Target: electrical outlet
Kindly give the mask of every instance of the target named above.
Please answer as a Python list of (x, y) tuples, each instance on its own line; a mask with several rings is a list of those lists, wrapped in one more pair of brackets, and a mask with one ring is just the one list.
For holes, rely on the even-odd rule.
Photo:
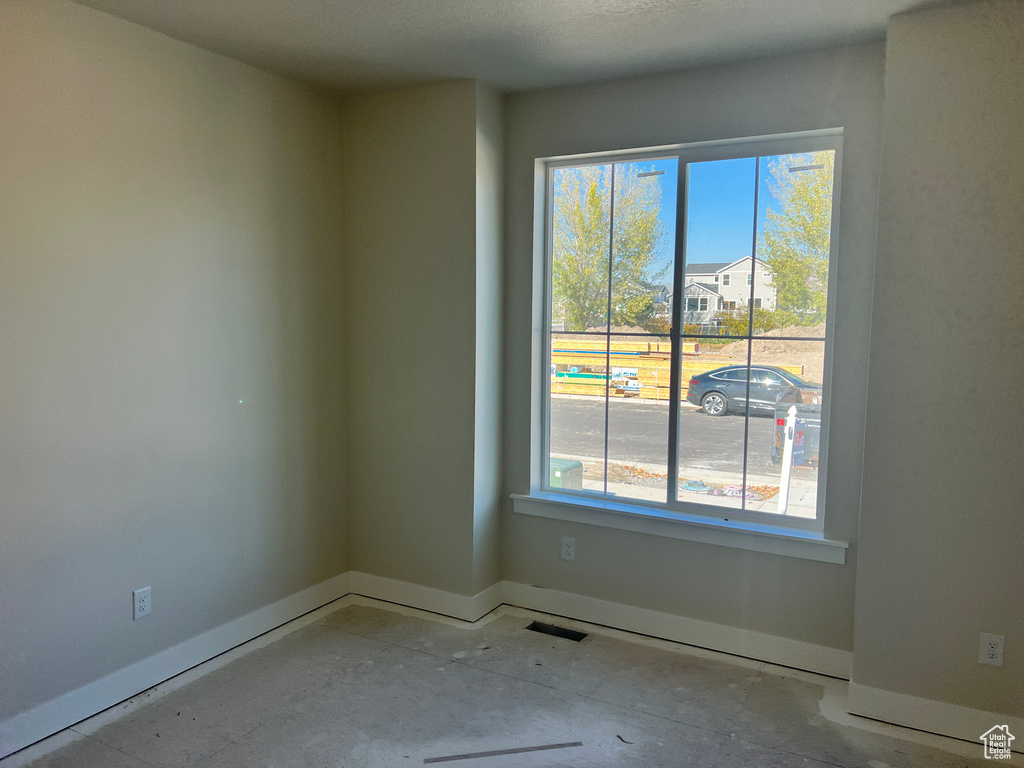
[(133, 591), (133, 621), (150, 614), (152, 610), (151, 599), (151, 588), (149, 586)]
[(979, 658), (980, 664), (1002, 667), (1005, 640), (1004, 636), (986, 633), (981, 633), (980, 637)]
[(562, 559), (572, 561), (576, 560), (576, 542), (575, 538), (567, 537), (562, 537), (561, 544), (561, 555)]

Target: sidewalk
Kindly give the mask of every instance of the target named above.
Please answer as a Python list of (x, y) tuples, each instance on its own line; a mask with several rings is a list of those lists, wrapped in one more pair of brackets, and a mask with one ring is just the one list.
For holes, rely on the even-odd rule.
[[(650, 474), (663, 476), (660, 480), (655, 478), (643, 478), (636, 483), (608, 481), (608, 496), (665, 503), (667, 487), (666, 467), (638, 462), (609, 461), (609, 474), (621, 475), (627, 467), (634, 467)], [(786, 517), (814, 518), (817, 498), (817, 480), (794, 475), (791, 480)], [(738, 485), (742, 482), (741, 473), (680, 466), (680, 477), (690, 481), (699, 480), (708, 485)], [(680, 482), (680, 501), (720, 507), (724, 509), (739, 509), (741, 505), (740, 497), (715, 496), (683, 490)], [(603, 472), (603, 460), (590, 457), (559, 454), (560, 458), (574, 459), (582, 462), (585, 468), (591, 468), (589, 479), (584, 472), (583, 490), (604, 492), (604, 482), (594, 477)], [(778, 514), (778, 493), (765, 500), (747, 500), (745, 510)], [(781, 471), (775, 475), (747, 473), (747, 486), (779, 486)]]

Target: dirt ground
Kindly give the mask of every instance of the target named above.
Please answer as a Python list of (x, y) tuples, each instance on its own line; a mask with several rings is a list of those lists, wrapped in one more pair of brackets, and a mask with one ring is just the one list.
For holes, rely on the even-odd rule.
[[(792, 326), (767, 332), (752, 342), (752, 362), (766, 364), (803, 365), (803, 378), (810, 383), (819, 383), (823, 382), (824, 342), (811, 342), (772, 340), (771, 337), (824, 338), (826, 331), (825, 322), (815, 326)], [(737, 360), (745, 360), (747, 353), (746, 342), (738, 341), (715, 350), (714, 354)]]
[[(648, 471), (632, 465), (613, 462), (608, 463), (608, 482), (653, 488), (667, 488), (667, 475)], [(762, 500), (774, 497), (779, 491), (779, 487), (775, 485), (748, 485), (747, 490), (753, 495), (747, 498), (754, 498)], [(604, 468), (603, 462), (590, 460), (584, 460), (584, 478), (600, 481)], [(728, 487), (726, 483), (711, 483), (706, 486), (714, 490), (719, 490)], [(689, 479), (681, 474), (679, 479), (681, 484)]]
[[(611, 334), (628, 334), (649, 335), (649, 332), (640, 327), (634, 326), (615, 326), (613, 325), (611, 329)], [(598, 327), (592, 327), (587, 329), (587, 332), (596, 332), (605, 333), (607, 330), (607, 326), (602, 326)]]

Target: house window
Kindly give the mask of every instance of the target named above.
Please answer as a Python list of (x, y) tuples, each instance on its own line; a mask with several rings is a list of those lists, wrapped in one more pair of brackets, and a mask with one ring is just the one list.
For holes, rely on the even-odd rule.
[[(636, 504), (637, 513), (657, 506), (675, 512), (821, 530), (824, 467), (828, 382), (824, 380), (833, 248), (832, 231), (841, 138), (834, 133), (739, 143), (685, 146), (673, 150), (546, 161), (545, 234), (545, 334), (540, 435), (535, 457), (539, 490)], [(711, 321), (717, 333), (708, 337), (708, 327), (684, 323), (683, 312), (707, 311), (711, 303), (706, 295), (675, 302), (668, 317), (654, 311), (653, 286), (672, 280), (676, 296), (687, 282), (686, 266), (714, 263), (723, 251), (736, 249), (735, 232), (747, 232), (754, 266), (747, 276), (748, 297), (741, 301), (717, 299), (717, 306), (731, 311)], [(752, 312), (769, 301), (778, 311), (765, 318)], [(754, 285), (753, 269), (770, 275), (770, 284)], [(676, 210), (686, 212), (686, 228), (676, 226)], [(774, 343), (757, 343), (767, 333)]]

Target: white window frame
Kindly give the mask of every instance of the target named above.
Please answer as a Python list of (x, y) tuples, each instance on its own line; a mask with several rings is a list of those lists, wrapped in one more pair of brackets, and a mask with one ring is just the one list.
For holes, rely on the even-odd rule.
[(732, 283), (730, 282), (731, 274), (729, 273), (724, 273), (722, 276), (722, 286), (728, 286)]
[[(681, 538), (831, 562), (844, 563), (847, 543), (824, 538), (827, 490), (830, 411), (834, 408), (831, 371), (834, 329), (838, 228), (842, 166), (842, 130), (833, 129), (801, 133), (538, 159), (535, 173), (533, 385), (531, 392), (531, 485), (529, 494), (513, 494), (517, 512)], [(553, 212), (552, 179), (554, 169), (612, 162), (630, 162), (678, 157), (680, 179), (685, 177), (687, 163), (832, 150), (836, 153), (829, 262), (829, 291), (826, 315), (827, 336), (824, 342), (823, 394), (828, 407), (822, 414), (816, 510), (816, 519), (782, 518), (777, 514), (727, 508), (668, 498), (664, 503), (614, 497), (597, 492), (549, 488), (550, 345), (551, 341), (551, 227)], [(678, 195), (677, 231), (685, 232), (685, 194)], [(673, 338), (677, 338), (682, 329), (673, 328)], [(669, 473), (678, 475), (678, 467), (669, 467)]]

